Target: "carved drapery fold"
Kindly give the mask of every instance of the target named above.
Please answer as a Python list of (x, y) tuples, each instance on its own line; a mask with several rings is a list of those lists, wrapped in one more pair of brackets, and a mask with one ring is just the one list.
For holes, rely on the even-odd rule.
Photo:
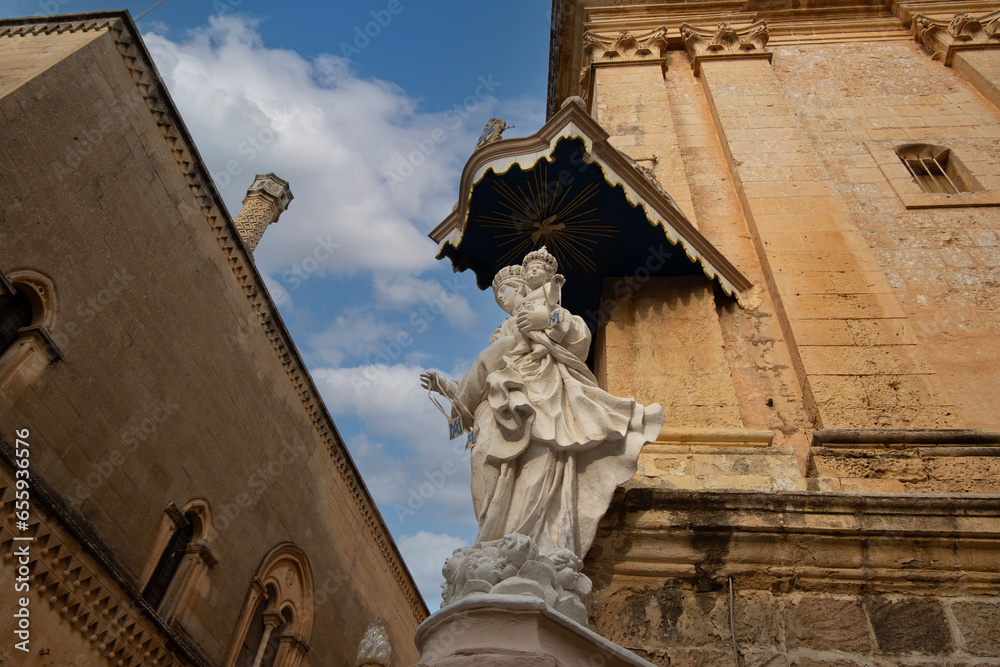
[(943, 61), (946, 66), (950, 66), (956, 51), (969, 49), (1000, 48), (1000, 10), (977, 18), (966, 12), (957, 12), (950, 21), (932, 18), (924, 15), (915, 16), (912, 24), (915, 38), (931, 53), (934, 59)]
[(647, 33), (634, 35), (627, 30), (622, 30), (614, 37), (603, 36), (589, 31), (584, 34), (583, 41), (585, 64), (581, 74), (581, 96), (589, 102), (593, 79), (593, 70), (595, 66), (630, 64), (641, 62), (654, 62), (660, 65), (664, 73), (667, 69), (666, 55), (668, 44), (666, 27), (662, 26)]
[(691, 58), (692, 68), (699, 74), (701, 61), (709, 59), (766, 58), (770, 63), (773, 53), (765, 48), (770, 37), (766, 22), (761, 20), (742, 28), (736, 28), (727, 22), (720, 22), (715, 29), (702, 29), (687, 23), (682, 23), (679, 28), (683, 42)]

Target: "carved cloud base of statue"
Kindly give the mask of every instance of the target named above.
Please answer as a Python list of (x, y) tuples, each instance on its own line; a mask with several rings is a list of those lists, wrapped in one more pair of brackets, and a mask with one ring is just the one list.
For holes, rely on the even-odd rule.
[(486, 594), (525, 595), (536, 597), (544, 601), (550, 608), (583, 625), (587, 624), (590, 604), (591, 580), (580, 572), (583, 561), (568, 549), (557, 549), (545, 554), (540, 553), (534, 541), (525, 535), (507, 534), (500, 540), (457, 549), (446, 562), (443, 571), (446, 577), (443, 593), (443, 604), (447, 605), (469, 596)]

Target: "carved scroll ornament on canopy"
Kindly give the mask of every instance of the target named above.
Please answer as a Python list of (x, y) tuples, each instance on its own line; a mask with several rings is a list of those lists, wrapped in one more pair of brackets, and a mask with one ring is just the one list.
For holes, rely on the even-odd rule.
[(701, 29), (687, 23), (682, 23), (679, 29), (686, 48), (692, 60), (692, 67), (698, 74), (700, 62), (707, 59), (764, 58), (770, 62), (773, 53), (765, 49), (769, 38), (768, 28), (765, 21), (758, 21), (744, 28), (734, 28), (729, 22), (722, 22), (714, 29)]
[(942, 60), (946, 66), (950, 67), (955, 51), (969, 49), (995, 48), (1000, 47), (1000, 10), (977, 18), (966, 12), (957, 12), (950, 21), (935, 19), (921, 14), (914, 17), (913, 26), (915, 39), (923, 44), (936, 60)]

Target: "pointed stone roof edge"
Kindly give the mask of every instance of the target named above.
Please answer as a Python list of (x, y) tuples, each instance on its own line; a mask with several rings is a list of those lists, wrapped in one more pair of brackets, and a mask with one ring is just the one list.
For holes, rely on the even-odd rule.
[(669, 197), (662, 192), (637, 169), (633, 161), (608, 143), (609, 134), (590, 116), (580, 98), (569, 98), (558, 112), (534, 135), (494, 142), (475, 151), (466, 164), (461, 176), (458, 205), (428, 236), (439, 244), (437, 260), (447, 256), (447, 246), (457, 249), (461, 242), (467, 220), (472, 189), (491, 170), (501, 175), (515, 165), (528, 170), (541, 160), (549, 158), (560, 140), (564, 138), (580, 138), (591, 155), (585, 161), (599, 165), (609, 185), (622, 187), (630, 204), (643, 209), (650, 224), (661, 228), (670, 244), (681, 246), (690, 260), (698, 263), (708, 279), (718, 281), (723, 290), (743, 306), (741, 293), (753, 285), (704, 235), (697, 230)]

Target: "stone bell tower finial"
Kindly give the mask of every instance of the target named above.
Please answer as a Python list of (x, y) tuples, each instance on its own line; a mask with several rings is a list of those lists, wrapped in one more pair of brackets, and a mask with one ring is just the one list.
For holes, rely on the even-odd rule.
[(243, 200), (243, 206), (238, 215), (234, 218), (234, 222), (241, 236), (252, 252), (255, 249), (268, 225), (277, 221), (282, 212), (286, 210), (293, 197), (287, 182), (270, 173), (262, 175), (258, 174)]

